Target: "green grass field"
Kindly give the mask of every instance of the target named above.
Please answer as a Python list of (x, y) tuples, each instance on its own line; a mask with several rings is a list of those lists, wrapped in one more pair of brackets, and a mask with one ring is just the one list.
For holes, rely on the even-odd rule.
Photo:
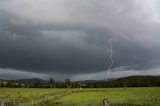
[(1, 88), (0, 91), (0, 97), (6, 101), (12, 101), (13, 103), (19, 101), (19, 106), (67, 106), (102, 106), (102, 100), (106, 98), (110, 101), (111, 106), (160, 106), (160, 88), (156, 87), (158, 88), (125, 88), (127, 89), (121, 88), (101, 88), (87, 89), (87, 88), (82, 90), (78, 89), (69, 89), (71, 90), (63, 89), (38, 89), (32, 88), (34, 89), (16, 88)]

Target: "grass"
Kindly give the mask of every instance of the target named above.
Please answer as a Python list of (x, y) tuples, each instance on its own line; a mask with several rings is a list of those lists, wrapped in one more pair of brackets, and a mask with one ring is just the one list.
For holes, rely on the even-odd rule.
[(40, 89), (34, 88), (1, 88), (0, 91), (0, 98), (4, 100), (9, 103), (14, 104), (16, 104), (13, 102), (15, 102), (21, 105), (22, 106), (30, 106), (32, 105), (32, 101), (35, 103), (33, 104), (38, 104), (42, 101), (43, 101), (47, 99), (49, 100), (54, 98), (56, 96), (64, 92), (66, 92), (66, 90), (64, 89), (44, 89), (40, 88), (42, 89), (38, 88)]
[(102, 101), (105, 97), (106, 98), (110, 101), (111, 106), (160, 106), (160, 88), (149, 88), (146, 87), (142, 88), (125, 88), (127, 89), (121, 88), (97, 88), (87, 89), (87, 88), (82, 90), (78, 89), (73, 89), (69, 90), (63, 89), (43, 89), (29, 88), (31, 89), (25, 88), (1, 88), (0, 91), (0, 98), (6, 99), (10, 100), (10, 98), (17, 98), (21, 100), (21, 106), (31, 106), (32, 104), (32, 99), (34, 102), (34, 106), (41, 106), (42, 104), (45, 106), (101, 106)]
[(125, 88), (127, 89), (121, 88), (104, 88), (102, 89), (85, 89), (81, 92), (77, 92), (73, 93), (70, 95), (65, 96), (59, 100), (61, 104), (61, 106), (101, 106), (101, 101), (105, 98), (107, 98), (113, 106), (114, 105), (120, 105), (125, 104), (125, 106), (130, 105), (142, 105), (156, 106), (160, 106), (160, 88)]

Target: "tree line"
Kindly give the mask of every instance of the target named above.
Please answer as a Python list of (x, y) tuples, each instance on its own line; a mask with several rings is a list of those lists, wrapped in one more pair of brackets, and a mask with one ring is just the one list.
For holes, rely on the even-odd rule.
[(17, 88), (48, 88), (82, 88), (99, 88), (116, 87), (147, 87), (160, 87), (160, 76), (128, 76), (130, 77), (125, 77), (110, 81), (105, 81), (105, 80), (101, 82), (73, 82), (68, 78), (63, 81), (55, 81), (54, 78), (49, 78), (48, 82), (44, 84), (42, 80), (38, 80), (33, 84), (21, 83), (17, 83), (10, 81), (5, 82), (1, 81), (0, 83), (0, 87), (4, 87)]
[(80, 85), (84, 88), (109, 88), (122, 87), (126, 88), (127, 87), (160, 87), (160, 76), (128, 76), (130, 77), (125, 77), (110, 81), (106, 82), (98, 82), (92, 83), (82, 84)]
[(78, 82), (73, 82), (68, 78), (66, 78), (63, 82), (61, 81), (55, 81), (54, 78), (49, 78), (48, 82), (46, 83), (45, 83), (41, 80), (37, 80), (34, 84), (30, 84), (19, 82), (17, 83), (13, 81), (0, 81), (0, 87), (4, 87), (15, 88), (78, 88), (80, 87), (80, 83)]

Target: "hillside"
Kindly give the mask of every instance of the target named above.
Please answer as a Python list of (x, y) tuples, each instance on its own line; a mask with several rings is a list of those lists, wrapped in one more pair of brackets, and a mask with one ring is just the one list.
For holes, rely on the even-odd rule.
[(159, 87), (160, 85), (160, 76), (127, 76), (129, 77), (125, 77), (116, 79), (110, 81), (98, 82), (83, 83), (83, 87), (92, 88), (92, 87), (95, 88), (110, 87)]
[[(127, 76), (129, 77), (125, 77), (116, 79), (115, 78), (105, 81), (107, 80), (89, 80), (77, 81), (73, 83), (72, 82), (72, 87), (81, 87), (79, 86), (86, 88), (97, 88), (114, 87), (159, 87), (160, 85), (160, 76)], [(7, 88), (8, 86), (9, 88), (12, 82), (13, 84), (14, 85), (19, 85), (17, 84), (21, 85), (19, 84), (27, 85), (31, 87), (35, 87), (37, 85), (39, 87), (46, 87), (48, 86), (48, 82), (47, 80), (43, 80), (38, 78), (35, 78), (31, 79), (26, 79), (10, 80), (3, 80), (1, 79), (0, 81), (2, 86), (2, 81), (4, 86), (5, 85), (8, 84)], [(56, 81), (56, 87), (60, 88), (63, 87), (64, 87), (64, 82), (62, 81)], [(6, 82), (11, 82), (9, 83)]]
[(39, 81), (40, 81), (40, 83), (45, 85), (49, 82), (48, 81), (37, 78), (34, 78), (30, 79), (22, 79), (14, 80), (10, 80), (10, 81), (18, 83), (22, 83), (26, 84), (33, 85)]

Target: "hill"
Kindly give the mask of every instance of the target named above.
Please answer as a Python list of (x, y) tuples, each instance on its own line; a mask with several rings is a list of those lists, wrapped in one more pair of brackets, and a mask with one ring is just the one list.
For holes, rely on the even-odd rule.
[[(117, 78), (110, 79), (106, 81), (107, 80), (89, 80), (77, 81), (73, 83), (72, 82), (72, 87), (81, 87), (79, 86), (86, 88), (97, 88), (114, 87), (160, 87), (160, 76), (129, 76), (127, 77), (118, 78), (116, 79)], [(11, 84), (10, 83), (6, 83), (8, 82), (15, 83), (12, 85), (21, 85), (19, 84), (26, 85), (32, 87), (36, 87), (34, 86), (41, 87), (46, 87), (48, 86), (48, 82), (47, 80), (43, 80), (38, 78), (34, 78), (30, 79), (26, 79), (10, 80), (2, 80), (1, 78), (0, 82), (4, 82), (3, 84), (1, 83), (1, 85), (5, 85), (8, 84), (7, 88), (8, 86), (9, 88)], [(56, 87), (59, 88), (65, 87), (64, 82), (60, 81), (56, 81)]]
[(33, 78), (31, 79), (23, 79), (13, 80), (9, 80), (9, 81), (17, 83), (22, 83), (26, 84), (33, 85), (39, 81), (42, 82), (40, 83), (45, 85), (49, 82), (48, 81), (37, 78)]
[(119, 78), (114, 80), (103, 82), (87, 83), (83, 84), (83, 87), (91, 88), (92, 87), (96, 88), (107, 87), (160, 87), (160, 76), (129, 76), (127, 77)]

